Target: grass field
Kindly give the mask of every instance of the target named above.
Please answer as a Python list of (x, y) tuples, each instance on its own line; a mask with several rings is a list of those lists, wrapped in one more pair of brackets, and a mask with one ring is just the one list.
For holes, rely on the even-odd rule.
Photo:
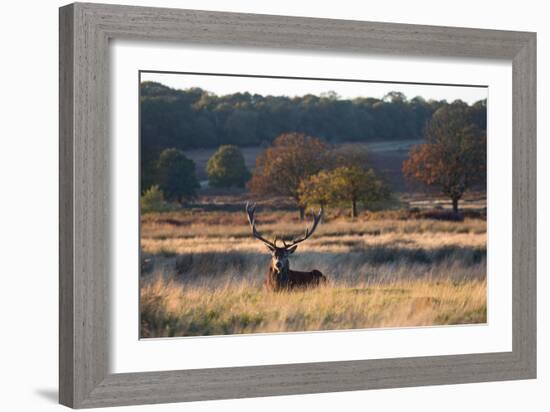
[[(482, 212), (468, 213), (463, 221), (436, 220), (437, 215), (403, 210), (365, 213), (352, 222), (341, 212), (329, 211), (313, 237), (302, 244), (291, 259), (291, 268), (297, 270), (319, 269), (330, 279), (328, 285), (322, 288), (280, 293), (267, 292), (261, 287), (271, 259), (265, 247), (251, 237), (244, 209), (244, 200), (239, 195), (231, 197), (209, 197), (186, 210), (142, 215), (141, 236), (142, 260), (141, 293), (141, 337), (216, 335), (222, 334), (438, 325), (486, 322), (486, 222)], [(267, 236), (291, 236), (302, 232), (305, 224), (297, 219), (297, 211), (273, 208), (268, 203), (259, 205), (258, 212), (258, 228)], [(470, 210), (483, 210), (484, 204), (474, 198)], [(414, 199), (427, 209), (434, 204)], [(439, 208), (446, 207), (445, 203), (437, 202)]]

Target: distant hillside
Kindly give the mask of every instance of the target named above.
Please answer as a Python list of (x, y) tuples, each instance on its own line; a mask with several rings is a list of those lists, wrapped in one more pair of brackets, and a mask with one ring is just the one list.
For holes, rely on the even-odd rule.
[[(283, 96), (263, 96), (246, 92), (222, 96), (217, 96), (199, 88), (176, 90), (155, 82), (142, 82), (141, 89), (142, 146), (149, 149), (172, 147), (183, 149), (210, 148), (225, 144), (233, 144), (241, 146), (268, 145), (279, 134), (290, 131), (302, 132), (325, 140), (331, 143), (419, 139), (426, 122), (445, 101), (426, 101), (420, 96), (409, 100), (399, 92), (391, 92), (382, 100), (368, 97), (349, 100), (340, 99), (334, 94), (328, 94), (321, 97), (312, 95), (291, 98)], [(485, 123), (486, 111), (485, 102), (478, 102), (471, 108), (480, 123)]]

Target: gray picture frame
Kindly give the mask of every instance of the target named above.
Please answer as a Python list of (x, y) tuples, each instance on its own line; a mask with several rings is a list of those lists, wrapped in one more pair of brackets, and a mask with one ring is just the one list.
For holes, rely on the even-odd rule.
[[(60, 8), (60, 224), (59, 397), (62, 404), (75, 408), (267, 396), (536, 378), (536, 33), (321, 19), (93, 4), (76, 3)], [(441, 57), (502, 59), (513, 63), (513, 81), (513, 348), (510, 352), (350, 361), (117, 374), (109, 373), (108, 317), (109, 299), (108, 183), (109, 169), (109, 40), (118, 38), (182, 42), (203, 45), (223, 45), (330, 52), (400, 54)]]

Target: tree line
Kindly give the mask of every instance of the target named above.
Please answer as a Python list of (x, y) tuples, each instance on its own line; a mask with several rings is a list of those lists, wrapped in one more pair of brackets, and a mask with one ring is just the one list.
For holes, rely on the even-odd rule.
[[(408, 98), (400, 92), (390, 92), (382, 99), (368, 97), (342, 100), (335, 92), (327, 92), (320, 96), (312, 95), (294, 97), (251, 94), (247, 92), (219, 96), (199, 88), (180, 90), (173, 89), (156, 82), (141, 82), (142, 145), (149, 149), (172, 147), (180, 149), (205, 148), (217, 147), (223, 144), (231, 144), (239, 146), (268, 145), (282, 133), (293, 131), (317, 137), (334, 144), (344, 142), (366, 142), (376, 140), (400, 140), (421, 138), (426, 121), (430, 119), (433, 113), (447, 102), (432, 100), (427, 101), (421, 97)], [(480, 121), (484, 121), (484, 108), (479, 105)]]
[[(240, 146), (269, 146), (278, 135), (291, 131), (317, 137), (332, 144), (347, 142), (366, 142), (378, 140), (422, 139), (424, 126), (436, 110), (445, 105), (446, 101), (426, 100), (421, 97), (408, 98), (400, 92), (391, 92), (381, 99), (369, 97), (350, 99), (341, 99), (333, 92), (327, 92), (320, 96), (308, 95), (298, 97), (276, 96), (264, 96), (246, 92), (219, 96), (199, 88), (176, 90), (156, 82), (142, 82), (140, 86), (140, 99), (142, 166), (144, 170), (159, 157), (160, 152), (166, 148), (185, 150), (197, 148), (211, 148), (226, 144)], [(482, 101), (472, 107), (477, 113), (480, 122), (485, 122), (485, 108)]]

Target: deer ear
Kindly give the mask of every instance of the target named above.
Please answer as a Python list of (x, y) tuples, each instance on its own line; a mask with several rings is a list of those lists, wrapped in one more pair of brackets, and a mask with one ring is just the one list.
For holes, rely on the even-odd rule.
[(288, 249), (289, 254), (290, 254), (294, 253), (298, 246), (299, 245), (296, 245)]

